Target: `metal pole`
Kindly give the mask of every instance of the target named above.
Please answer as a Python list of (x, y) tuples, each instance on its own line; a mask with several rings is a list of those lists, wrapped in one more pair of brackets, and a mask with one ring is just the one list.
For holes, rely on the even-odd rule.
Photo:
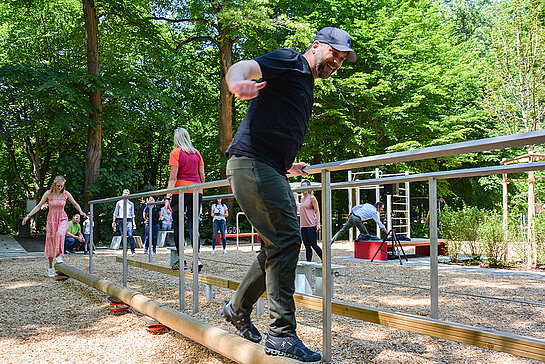
[[(381, 201), (380, 200), (380, 185), (376, 185), (375, 190), (375, 202)], [(375, 168), (375, 177), (376, 179), (380, 178), (380, 170), (379, 168)], [(380, 228), (378, 224), (375, 224), (376, 230), (376, 236), (380, 237)]]
[(151, 205), (148, 205), (146, 202), (146, 205), (148, 209), (148, 231), (149, 229), (148, 238), (148, 259), (150, 264), (152, 261), (152, 254), (151, 250), (152, 242), (152, 235), (153, 237), (152, 230), (152, 211), (151, 209), (155, 206)]
[(251, 231), (251, 250), (254, 251), (254, 227), (255, 226), (251, 225), (252, 226)]
[(179, 253), (179, 266), (181, 271), (179, 273), (179, 303), (181, 311), (185, 310), (185, 263), (184, 265), (185, 257), (185, 241), (184, 232), (185, 228), (184, 223), (184, 203), (185, 203), (184, 199), (185, 193), (179, 191), (178, 195), (179, 199), (178, 209), (179, 219), (178, 225), (179, 229), (178, 231)]
[(439, 296), (438, 287), (438, 253), (437, 208), (437, 182), (435, 178), (429, 178), (429, 190), (430, 232), (430, 301), (430, 317), (438, 320), (438, 294)]
[(94, 205), (90, 203), (90, 236), (88, 250), (89, 248), (89, 273), (93, 275), (93, 254), (94, 246), (93, 225), (93, 209)]
[(199, 242), (198, 238), (199, 230), (199, 190), (195, 189), (192, 193), (193, 193), (193, 229), (192, 233), (193, 251), (193, 313), (198, 313), (199, 309), (198, 304), (198, 293), (199, 288), (198, 277), (198, 268)]
[(326, 362), (330, 362), (332, 355), (332, 305), (331, 301), (332, 289), (331, 264), (331, 232), (332, 228), (331, 213), (331, 176), (328, 170), (321, 170), (322, 194), (322, 200), (323, 212), (322, 216), (323, 238), (323, 253), (322, 268), (323, 274), (322, 278), (323, 330), (323, 350), (322, 359)]
[[(387, 206), (386, 210), (387, 220), (387, 228), (389, 232), (391, 230), (393, 226), (392, 221), (392, 213), (391, 215), (392, 209), (392, 196), (391, 194), (387, 194), (386, 196), (387, 200)], [(381, 235), (376, 235), (379, 236)]]
[[(410, 184), (409, 182), (405, 182), (405, 190), (407, 205), (407, 210), (406, 214), (407, 220), (407, 237), (411, 238), (411, 213), (410, 192)], [(409, 175), (409, 171), (405, 171), (405, 175)]]
[(236, 245), (238, 251), (239, 249), (239, 215), (243, 212), (238, 212), (236, 216)]
[(127, 198), (123, 199), (123, 233), (122, 231), (123, 237), (122, 236), (123, 245), (123, 287), (127, 287), (128, 266), (127, 261), (127, 204)]
[[(349, 190), (348, 188), (348, 211), (350, 212), (352, 208), (354, 205), (353, 201), (355, 190), (354, 188), (350, 188)], [(354, 229), (352, 226), (349, 230), (349, 242), (353, 242), (354, 240)], [(351, 170), (349, 170), (348, 173), (348, 181), (352, 181), (353, 179), (353, 174)]]

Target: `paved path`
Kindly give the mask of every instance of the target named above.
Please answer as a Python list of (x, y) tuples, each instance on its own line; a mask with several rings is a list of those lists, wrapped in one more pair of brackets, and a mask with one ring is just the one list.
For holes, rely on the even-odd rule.
[(8, 259), (29, 257), (31, 258), (44, 256), (44, 252), (28, 252), (10, 235), (0, 235), (0, 259)]
[[(528, 278), (537, 278), (541, 279), (545, 278), (545, 272), (529, 271), (520, 271), (504, 269), (484, 268), (473, 266), (464, 266), (445, 264), (439, 264), (438, 269), (443, 270), (461, 271), (469, 273), (482, 273), (498, 275), (519, 277)], [(430, 268), (430, 262), (429, 257), (409, 257), (408, 261), (402, 260), (403, 265), (418, 268)], [(373, 264), (395, 264), (399, 265), (399, 259), (393, 259), (395, 260), (381, 261), (376, 260), (371, 263)], [(367, 259), (358, 259), (351, 256), (346, 256), (339, 259), (350, 261), (358, 261), (371, 262)]]

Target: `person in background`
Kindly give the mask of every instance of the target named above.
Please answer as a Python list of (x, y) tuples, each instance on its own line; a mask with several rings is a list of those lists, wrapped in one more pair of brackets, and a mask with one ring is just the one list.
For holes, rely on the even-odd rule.
[[(175, 149), (170, 153), (169, 158), (170, 175), (167, 188), (171, 188), (191, 185), (205, 182), (205, 177), (204, 162), (201, 155), (191, 142), (190, 136), (186, 129), (182, 128), (177, 128), (174, 133), (174, 145)], [(184, 204), (180, 207), (179, 197), (179, 193), (167, 194), (165, 198), (165, 209), (172, 211), (174, 238), (176, 248), (179, 255), (180, 245), (184, 243), (179, 241), (179, 213), (186, 213), (188, 221), (188, 229), (192, 246), (194, 247), (193, 240), (193, 190), (184, 191)], [(199, 211), (201, 210), (202, 200), (202, 188), (199, 192)], [(179, 261), (172, 265), (173, 270), (179, 269)], [(200, 236), (197, 243), (197, 253), (200, 248)], [(198, 230), (198, 224), (195, 228)], [(198, 221), (201, 219), (197, 216)]]
[[(135, 247), (133, 233), (133, 229), (136, 229), (136, 223), (135, 219), (134, 206), (133, 202), (127, 200), (127, 238), (129, 242), (131, 251), (135, 255)], [(113, 215), (112, 227), (115, 231), (116, 227), (120, 233), (123, 237), (123, 200), (118, 200)], [(126, 196), (130, 194), (130, 189), (124, 189), (122, 193), (123, 196)]]
[(84, 254), (89, 254), (89, 249), (91, 248), (90, 241), (90, 214), (89, 212), (84, 216), (83, 227), (84, 247)]
[(66, 233), (64, 245), (65, 254), (75, 254), (74, 250), (77, 250), (81, 244), (85, 241), (83, 236), (81, 227), (80, 222), (80, 214), (75, 214), (69, 222), (68, 225), (68, 229)]
[[(303, 191), (303, 197), (300, 203), (300, 219), (301, 235), (306, 251), (306, 261), (312, 261), (313, 249), (321, 260), (322, 258), (322, 251), (317, 242), (318, 233), (321, 229), (320, 222), (320, 212), (317, 200), (312, 191)], [(305, 179), (301, 181), (301, 186), (310, 186), (311, 182)]]
[(213, 218), (213, 226), (212, 253), (215, 254), (215, 249), (217, 238), (218, 230), (221, 235), (221, 240), (223, 248), (223, 254), (227, 253), (226, 252), (226, 217), (228, 217), (228, 209), (226, 205), (222, 203), (222, 199), (218, 198), (215, 204), (212, 205), (211, 210), (211, 215)]
[[(150, 205), (146, 205), (143, 215), (145, 221), (146, 227), (146, 242), (144, 246), (144, 254), (148, 254), (149, 244), (150, 246), (149, 237), (150, 230), (151, 228), (152, 240), (153, 254), (156, 254), (157, 238), (160, 224), (161, 210), (159, 206), (155, 204)], [(149, 196), (147, 202), (150, 203), (155, 202), (155, 198), (153, 196)], [(151, 227), (149, 219), (151, 215)]]
[(380, 229), (386, 234), (389, 234), (384, 224), (380, 220), (380, 213), (384, 208), (384, 203), (379, 201), (373, 205), (368, 203), (362, 204), (357, 205), (352, 208), (352, 211), (343, 227), (333, 236), (331, 243), (334, 243), (340, 236), (346, 232), (352, 227), (357, 227), (361, 234), (369, 234), (364, 224), (364, 221), (372, 219), (378, 224)]
[(78, 212), (83, 215), (84, 213), (79, 205), (68, 191), (64, 190), (66, 181), (63, 176), (59, 175), (54, 178), (52, 186), (50, 190), (46, 191), (39, 203), (26, 215), (21, 224), (25, 225), (28, 220), (46, 204), (49, 204), (49, 211), (47, 216), (46, 233), (44, 256), (49, 260), (48, 277), (55, 277), (55, 271), (53, 264), (54, 259), (58, 264), (63, 262), (64, 243), (66, 232), (68, 228), (68, 217), (64, 209), (67, 200), (71, 202)]
[[(164, 231), (170, 231), (172, 228), (172, 212), (168, 209), (166, 209), (164, 205), (161, 209), (160, 219), (161, 221), (161, 230)], [(170, 234), (166, 233), (164, 246), (165, 245), (169, 245), (169, 235)]]

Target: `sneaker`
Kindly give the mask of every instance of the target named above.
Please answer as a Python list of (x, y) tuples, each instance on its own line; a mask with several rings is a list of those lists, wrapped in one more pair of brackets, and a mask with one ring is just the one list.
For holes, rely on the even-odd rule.
[(258, 343), (261, 341), (262, 337), (259, 331), (251, 322), (250, 317), (242, 317), (236, 314), (232, 308), (230, 302), (227, 302), (220, 311), (221, 315), (225, 318), (226, 321), (232, 323), (237, 329), (240, 335), (244, 338), (253, 342)]
[(48, 277), (55, 277), (55, 268), (49, 268), (48, 271)]
[(148, 250), (146, 248), (144, 251), (144, 254), (148, 254)]
[(84, 255), (88, 255), (89, 253), (89, 251), (85, 250), (84, 253)]
[(215, 249), (213, 249), (212, 252), (212, 254), (215, 254)]
[(224, 248), (223, 250), (223, 254), (226, 254), (226, 250)]
[(63, 259), (61, 255), (59, 255), (59, 256), (55, 258), (55, 262), (58, 263), (63, 263)]
[(154, 248), (152, 252), (154, 254), (156, 254), (156, 250)]
[(179, 270), (179, 260), (175, 262), (171, 267), (172, 270)]
[(265, 350), (266, 354), (284, 356), (305, 362), (315, 362), (321, 360), (321, 354), (312, 351), (305, 346), (297, 336), (283, 337), (277, 337), (267, 333), (267, 338), (265, 344)]

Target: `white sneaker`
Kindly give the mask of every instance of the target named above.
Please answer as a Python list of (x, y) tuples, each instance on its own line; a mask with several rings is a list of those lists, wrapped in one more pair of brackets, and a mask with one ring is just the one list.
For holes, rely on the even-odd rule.
[(226, 250), (224, 248), (223, 250), (223, 254), (226, 254)]
[(48, 277), (55, 277), (55, 268), (49, 268), (48, 271)]
[(213, 248), (212, 253), (213, 254), (215, 254), (215, 250)]
[(58, 263), (63, 263), (63, 260), (61, 255), (59, 255), (59, 256), (55, 258), (55, 262)]

